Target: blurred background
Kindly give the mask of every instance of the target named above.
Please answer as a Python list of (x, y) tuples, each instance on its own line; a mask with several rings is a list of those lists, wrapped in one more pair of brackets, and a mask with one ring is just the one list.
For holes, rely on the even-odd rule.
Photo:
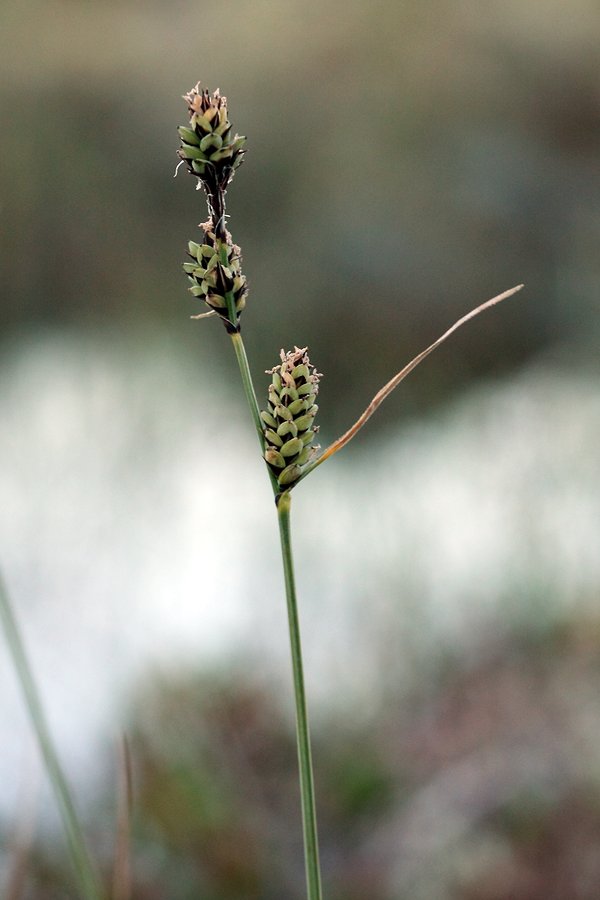
[[(218, 4), (157, 0), (9, 0), (0, 11), (1, 106), (0, 564), (18, 613), (52, 726), (97, 858), (109, 883), (115, 847), (119, 733), (129, 736), (134, 770), (133, 897), (142, 900), (302, 900), (304, 887), (288, 641), (275, 516), (230, 345), (219, 322), (190, 322), (198, 311), (180, 267), (205, 215), (204, 197), (184, 170), (173, 180), (185, 93), (198, 81), (227, 95), (234, 128), (248, 137), (248, 154), (228, 193), (229, 224), (251, 286), (243, 333), (259, 392), (282, 347), (308, 346), (323, 379), (319, 415), (324, 446), (351, 424), (383, 382), (469, 308), (522, 281), (526, 290), (467, 326), (404, 383), (352, 445), (297, 490), (293, 523), (313, 736), (325, 890), (327, 900), (553, 900), (597, 898), (600, 879), (600, 577), (599, 154), (598, 5), (588, 0), (517, 2), (350, 0), (223, 0)], [(0, 644), (0, 888), (10, 899), (77, 897), (62, 835), (5, 648)]]

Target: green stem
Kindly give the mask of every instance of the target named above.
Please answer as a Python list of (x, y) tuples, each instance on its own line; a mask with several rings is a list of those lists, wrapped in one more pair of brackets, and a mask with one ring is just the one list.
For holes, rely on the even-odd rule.
[(309, 729), (304, 680), (300, 632), (291, 545), (290, 522), (291, 496), (289, 492), (285, 492), (281, 496), (277, 505), (288, 612), (296, 711), (297, 739), (300, 780), (306, 875), (308, 900), (322, 900), (320, 868), (313, 775)]
[[(252, 416), (259, 441), (262, 456), (265, 448), (264, 443), (264, 439), (263, 424), (260, 415), (260, 411), (250, 372), (249, 365), (242, 338), (240, 332), (230, 333), (230, 335), (236, 355), (241, 375), (243, 385), (246, 397)], [(268, 469), (272, 487), (275, 495), (279, 493), (280, 489), (276, 479), (272, 472)]]
[(79, 821), (66, 779), (61, 768), (45, 717), (43, 708), (13, 610), (6, 590), (0, 577), (0, 616), (5, 632), (9, 649), (30, 717), (45, 764), (47, 772), (54, 790), (66, 833), (73, 862), (79, 878), (82, 895), (86, 900), (100, 900), (103, 896), (93, 865), (86, 847), (82, 829)]
[[(276, 477), (268, 470), (274, 494), (279, 498), (277, 506), (287, 602), (296, 712), (297, 736), (306, 875), (308, 900), (322, 900), (315, 800), (308, 718), (305, 693), (301, 645), (290, 533), (291, 496), (288, 490), (281, 494)], [(264, 451), (264, 440), (263, 425), (241, 334), (236, 332), (230, 334), (236, 355), (248, 404), (253, 418), (261, 449), (261, 456)]]

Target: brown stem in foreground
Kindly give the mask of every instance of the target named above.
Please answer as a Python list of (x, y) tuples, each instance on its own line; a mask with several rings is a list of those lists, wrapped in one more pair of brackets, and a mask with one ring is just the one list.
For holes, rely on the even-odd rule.
[(132, 785), (132, 763), (128, 740), (123, 734), (119, 742), (118, 752), (119, 780), (117, 796), (117, 814), (115, 855), (113, 875), (112, 900), (130, 900), (132, 893), (131, 851), (130, 843), (131, 839)]

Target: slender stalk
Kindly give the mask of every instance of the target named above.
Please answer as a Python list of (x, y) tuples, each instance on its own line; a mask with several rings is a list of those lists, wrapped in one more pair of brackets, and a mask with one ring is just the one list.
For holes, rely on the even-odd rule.
[(291, 496), (288, 491), (281, 495), (277, 505), (287, 603), (296, 711), (297, 740), (300, 780), (305, 862), (308, 900), (322, 900), (322, 895), (314, 787), (309, 728), (304, 681), (300, 632), (294, 574), (290, 527)]
[[(236, 354), (246, 398), (248, 403), (258, 437), (261, 450), (261, 456), (264, 452), (264, 437), (262, 419), (261, 421), (259, 407), (242, 338), (240, 332), (230, 333), (233, 346)], [(269, 469), (268, 469), (272, 487), (275, 495), (279, 493), (280, 489), (275, 478)]]
[(29, 713), (31, 721), (57, 801), (67, 836), (72, 860), (80, 882), (81, 896), (88, 900), (102, 900), (103, 896), (94, 867), (85, 844), (82, 828), (77, 815), (68, 785), (60, 764), (46, 720), (39, 694), (26, 653), (16, 618), (3, 582), (0, 577), (0, 616), (5, 632), (8, 646)]
[(258, 403), (252, 380), (247, 357), (241, 334), (238, 331), (230, 335), (237, 359), (240, 371), (246, 397), (252, 416), (262, 450), (264, 445), (263, 427)]
[[(291, 650), (296, 713), (297, 741), (301, 796), (305, 864), (308, 900), (322, 900), (314, 786), (308, 717), (304, 681), (302, 655), (290, 531), (291, 494), (287, 491), (280, 495), (280, 488), (274, 475), (268, 470), (275, 497), (279, 497), (277, 506), (287, 603)], [(246, 397), (255, 425), (262, 453), (264, 449), (263, 425), (241, 334), (237, 332), (230, 334), (236, 354)]]

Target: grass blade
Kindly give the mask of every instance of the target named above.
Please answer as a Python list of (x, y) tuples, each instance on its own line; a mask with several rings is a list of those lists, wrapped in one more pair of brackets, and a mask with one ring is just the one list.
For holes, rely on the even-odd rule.
[(0, 617), (17, 678), (21, 687), (40, 751), (57, 800), (67, 838), (72, 859), (80, 884), (82, 898), (86, 900), (102, 900), (102, 893), (95, 870), (88, 852), (81, 827), (66, 779), (62, 770), (47, 723), (43, 707), (8, 594), (0, 575)]
[(299, 481), (308, 475), (312, 470), (332, 456), (350, 442), (371, 417), (383, 402), (393, 391), (421, 362), (444, 342), (464, 324), (484, 311), (510, 297), (522, 289), (524, 285), (520, 284), (496, 296), (473, 309), (458, 320), (434, 342), (416, 356), (388, 382), (381, 388), (355, 423), (339, 438), (330, 445), (311, 465), (307, 466)]

